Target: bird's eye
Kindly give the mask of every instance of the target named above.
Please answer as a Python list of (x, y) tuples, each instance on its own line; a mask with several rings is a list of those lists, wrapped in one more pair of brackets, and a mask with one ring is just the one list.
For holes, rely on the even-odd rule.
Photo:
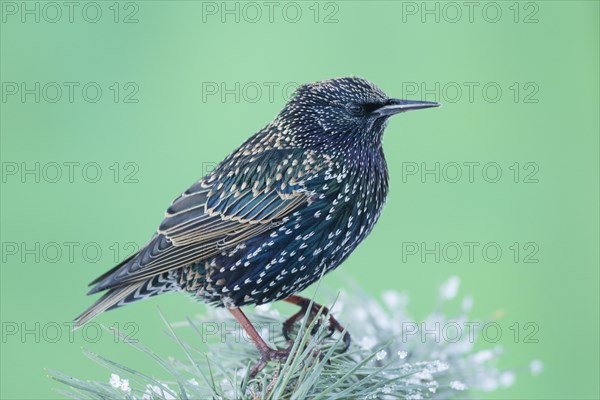
[(346, 105), (346, 109), (352, 114), (357, 116), (365, 114), (364, 113), (364, 109), (362, 105), (355, 103), (349, 103)]

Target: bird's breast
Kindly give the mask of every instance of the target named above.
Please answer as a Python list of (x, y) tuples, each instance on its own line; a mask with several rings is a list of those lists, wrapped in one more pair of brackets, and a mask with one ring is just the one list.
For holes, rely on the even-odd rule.
[(213, 265), (205, 294), (210, 292), (224, 304), (238, 306), (246, 304), (259, 304), (281, 299), (300, 291), (320, 278), (323, 271), (327, 272), (339, 266), (370, 233), (381, 214), (387, 193), (387, 172), (384, 166), (367, 163), (363, 165), (355, 165), (332, 162), (331, 167), (323, 170), (305, 185), (310, 198), (307, 203), (274, 225), (272, 229), (258, 236), (250, 238), (235, 248), (227, 250), (208, 263)]
[(335, 232), (345, 235), (342, 241), (342, 255), (338, 261), (341, 262), (370, 233), (381, 214), (386, 200), (388, 189), (387, 169), (384, 163), (367, 163), (356, 167), (344, 173), (338, 179), (337, 191), (333, 191), (330, 198), (331, 206), (325, 219), (332, 221), (331, 226), (336, 227)]

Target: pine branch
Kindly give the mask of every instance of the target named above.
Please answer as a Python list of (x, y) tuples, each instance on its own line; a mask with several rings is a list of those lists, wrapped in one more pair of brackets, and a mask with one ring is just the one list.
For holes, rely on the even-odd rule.
[[(356, 287), (351, 296), (343, 295), (330, 308), (338, 320), (343, 321), (353, 338), (353, 343), (347, 352), (341, 352), (343, 345), (340, 334), (329, 337), (325, 314), (308, 326), (306, 316), (296, 331), (292, 355), (285, 364), (272, 362), (253, 380), (248, 377), (249, 368), (259, 359), (253, 344), (224, 310), (211, 309), (201, 318), (169, 324), (163, 316), (168, 336), (184, 355), (182, 359), (164, 358), (141, 344), (132, 342), (122, 335), (123, 341), (146, 354), (165, 371), (164, 377), (158, 380), (140, 371), (85, 350), (87, 356), (111, 372), (110, 381), (85, 381), (51, 370), (51, 378), (67, 386), (59, 391), (62, 395), (77, 399), (232, 399), (255, 400), (288, 399), (451, 399), (472, 397), (472, 390), (492, 391), (514, 383), (514, 372), (498, 370), (495, 366), (503, 350), (497, 347), (474, 352), (474, 335), (462, 334), (459, 340), (442, 340), (414, 333), (415, 324), (406, 311), (407, 296), (397, 292), (384, 292), (383, 305)], [(280, 349), (288, 346), (280, 331), (284, 317), (268, 305), (247, 311), (248, 316), (262, 331), (262, 336)], [(456, 318), (447, 318), (441, 311), (441, 306), (425, 320), (426, 326), (458, 326), (474, 319), (466, 317), (473, 302), (467, 297), (463, 302), (462, 312)], [(207, 340), (206, 321), (222, 330), (218, 335), (226, 340), (208, 342), (209, 351), (205, 352), (178, 337), (185, 330), (194, 332), (203, 343)], [(456, 296), (459, 278), (453, 277), (440, 288), (440, 305)], [(541, 363), (535, 360), (536, 371), (541, 370)]]

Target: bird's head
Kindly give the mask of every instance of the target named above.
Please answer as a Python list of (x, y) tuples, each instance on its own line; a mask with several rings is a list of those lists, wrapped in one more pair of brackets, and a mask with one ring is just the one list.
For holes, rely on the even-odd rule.
[(286, 134), (291, 134), (299, 145), (310, 147), (344, 149), (359, 146), (380, 147), (383, 132), (390, 116), (403, 112), (439, 106), (436, 102), (402, 100), (388, 97), (381, 89), (364, 79), (356, 77), (347, 77), (327, 80), (300, 86), (275, 121)]

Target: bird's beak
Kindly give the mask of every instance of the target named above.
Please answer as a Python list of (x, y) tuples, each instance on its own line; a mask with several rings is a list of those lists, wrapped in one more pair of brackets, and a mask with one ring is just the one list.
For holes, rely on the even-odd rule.
[(372, 112), (373, 114), (379, 117), (387, 117), (403, 112), (414, 110), (424, 109), (429, 108), (438, 107), (442, 105), (436, 102), (422, 101), (417, 101), (397, 99), (389, 99), (386, 104)]

